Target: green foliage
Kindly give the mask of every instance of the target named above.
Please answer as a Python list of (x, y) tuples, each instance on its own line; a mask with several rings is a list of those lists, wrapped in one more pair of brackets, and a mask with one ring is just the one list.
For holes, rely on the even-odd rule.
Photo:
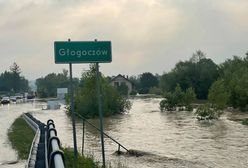
[(192, 57), (189, 61), (180, 62), (176, 64), (175, 68), (171, 71), (162, 75), (160, 81), (160, 86), (164, 93), (165, 92), (172, 92), (175, 88), (176, 84), (180, 85), (184, 92), (187, 88), (192, 87), (195, 91), (196, 95), (198, 99), (206, 99), (208, 94), (208, 90), (213, 82), (217, 79), (218, 75), (217, 65), (210, 59), (205, 58), (205, 54), (200, 51), (197, 51)]
[(247, 119), (243, 119), (242, 122), (243, 125), (248, 125), (248, 119), (246, 118)]
[(220, 80), (215, 81), (210, 88), (209, 92), (208, 97), (209, 102), (215, 105), (216, 107), (217, 108), (222, 110), (223, 109), (226, 107), (229, 97), (229, 93), (227, 92), (225, 87), (224, 85), (224, 81), (220, 79)]
[(25, 160), (23, 159), (27, 159), (29, 154), (30, 148), (35, 134), (33, 131), (25, 121), (23, 118), (19, 117), (14, 122), (8, 132), (8, 137), (14, 149), (17, 150), (19, 158)]
[(162, 92), (160, 88), (156, 87), (151, 87), (149, 90), (149, 94), (162, 95)]
[(176, 105), (181, 106), (183, 105), (184, 97), (184, 93), (181, 88), (179, 84), (177, 84), (177, 85), (173, 94), (174, 94), (175, 100)]
[(200, 106), (199, 106), (196, 111), (195, 114), (198, 120), (207, 120), (218, 119), (222, 113), (222, 111), (215, 107), (209, 104), (205, 104)]
[(196, 95), (192, 87), (191, 87), (187, 89), (184, 95), (184, 104), (186, 108), (187, 111), (192, 111), (193, 109), (191, 105), (192, 102), (196, 100)]
[[(68, 88), (69, 84), (69, 79), (68, 72), (67, 70), (63, 70), (63, 72), (58, 74), (52, 73), (49, 74), (44, 77), (39, 78), (36, 80), (37, 90), (38, 96), (42, 98), (52, 97), (56, 97), (57, 93), (57, 88)], [(74, 86), (80, 85), (78, 79), (74, 78), (73, 81)]]
[(5, 71), (4, 73), (0, 74), (0, 91), (13, 92), (27, 92), (29, 89), (28, 82), (29, 81), (22, 76), (21, 75), (21, 70), (19, 66), (14, 62), (12, 66), (10, 67), (10, 71)]
[(132, 90), (130, 94), (131, 95), (135, 96), (137, 93), (137, 91), (133, 90)]
[(163, 111), (173, 111), (178, 107), (182, 109), (183, 109), (184, 106), (186, 111), (192, 111), (192, 107), (191, 104), (195, 99), (196, 96), (194, 91), (193, 88), (189, 88), (185, 91), (187, 92), (183, 92), (180, 86), (180, 85), (177, 84), (177, 85), (174, 92), (168, 92), (164, 94), (165, 99), (160, 102), (160, 110)]
[(150, 72), (146, 72), (142, 74), (141, 74), (140, 78), (139, 91), (140, 94), (146, 94), (148, 93), (150, 88), (153, 87), (159, 86), (158, 85), (158, 78), (151, 73)]
[(248, 110), (248, 87), (247, 89), (248, 83), (248, 54), (246, 57), (242, 59), (242, 58), (235, 56), (233, 58), (226, 61), (222, 64), (220, 66), (221, 78), (223, 81), (226, 90), (228, 90), (229, 94), (228, 104), (235, 108), (239, 108), (242, 112)]
[[(96, 91), (96, 69), (94, 65), (91, 65), (90, 70), (82, 74), (82, 79), (84, 83), (83, 87), (79, 87), (76, 91), (75, 96), (75, 108), (76, 112), (86, 117), (90, 118), (97, 117), (98, 115), (98, 103)], [(125, 112), (125, 111), (130, 109), (131, 107), (131, 103), (126, 98), (122, 97), (118, 91), (106, 81), (104, 77), (100, 76), (101, 85), (103, 106), (103, 110), (104, 116), (108, 116), (119, 113)]]
[(173, 93), (169, 92), (164, 95), (165, 99), (160, 102), (160, 110), (163, 111), (174, 111), (177, 105), (176, 102), (177, 101), (175, 95)]
[(89, 157), (85, 157), (85, 156), (79, 154), (78, 157), (76, 165), (74, 165), (74, 154), (73, 149), (69, 148), (63, 148), (63, 150), (65, 158), (65, 167), (68, 168), (100, 168), (100, 167), (98, 163), (94, 162), (93, 158)]

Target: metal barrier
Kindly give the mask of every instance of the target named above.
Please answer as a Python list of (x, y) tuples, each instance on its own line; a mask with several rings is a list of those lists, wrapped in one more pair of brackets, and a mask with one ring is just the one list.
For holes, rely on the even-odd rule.
[(60, 142), (59, 138), (57, 136), (57, 132), (55, 128), (54, 121), (50, 119), (50, 120), (47, 121), (46, 142), (47, 151), (46, 152), (48, 160), (49, 166), (49, 168), (64, 168), (64, 155), (62, 151), (59, 149), (61, 149)]
[(58, 137), (57, 138), (57, 133), (53, 120), (48, 120), (46, 125), (33, 117), (30, 113), (24, 113), (23, 117), (33, 130), (36, 131), (36, 134), (33, 141), (29, 155), (29, 156), (26, 167), (29, 168), (63, 168), (65, 167), (64, 162), (64, 155), (62, 149), (61, 151), (60, 141)]
[(40, 133), (39, 126), (25, 114), (22, 115), (23, 118), (28, 124), (36, 133), (31, 146), (32, 146), (30, 150), (27, 162), (25, 166), (27, 168), (34, 168), (35, 166), (37, 150), (38, 142), (39, 144)]

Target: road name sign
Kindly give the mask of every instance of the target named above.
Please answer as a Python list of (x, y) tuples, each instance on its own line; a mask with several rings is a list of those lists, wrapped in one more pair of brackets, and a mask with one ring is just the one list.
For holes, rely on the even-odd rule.
[(57, 41), (55, 42), (54, 42), (55, 62), (56, 64), (75, 63), (97, 63), (95, 62), (102, 63), (107, 63), (112, 61), (111, 42), (109, 41), (61, 41)]

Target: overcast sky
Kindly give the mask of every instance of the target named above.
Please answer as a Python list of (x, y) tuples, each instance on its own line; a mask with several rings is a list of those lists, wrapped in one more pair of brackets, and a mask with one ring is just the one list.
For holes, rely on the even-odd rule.
[[(234, 55), (244, 56), (248, 49), (248, 0), (70, 0), (0, 0), (0, 73), (6, 70), (9, 70), (9, 66), (15, 61), (22, 69), (22, 73), (28, 80), (33, 80), (52, 72), (61, 72), (63, 68), (68, 69), (68, 65), (59, 65), (54, 63), (54, 50), (53, 45), (54, 41), (65, 41), (69, 38), (76, 41), (87, 41), (96, 39), (112, 42), (112, 55), (113, 59), (112, 63), (101, 64), (101, 71), (106, 75), (115, 75), (119, 74), (136, 75), (144, 72), (161, 73), (170, 71), (179, 60), (188, 60), (196, 50), (200, 49), (207, 54), (207, 57), (212, 59), (216, 63), (220, 63)], [(74, 76), (79, 76), (83, 70), (88, 69), (88, 64), (73, 65)]]

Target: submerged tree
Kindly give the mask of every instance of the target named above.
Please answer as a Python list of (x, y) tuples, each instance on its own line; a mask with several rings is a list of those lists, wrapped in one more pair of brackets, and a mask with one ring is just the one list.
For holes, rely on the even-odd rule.
[[(82, 78), (80, 79), (84, 81), (84, 83), (83, 87), (79, 87), (76, 92), (75, 95), (75, 111), (80, 114), (88, 118), (97, 117), (98, 115), (98, 107), (96, 89), (96, 66), (93, 64), (90, 65), (90, 70), (82, 74)], [(104, 116), (109, 116), (115, 114), (122, 113), (130, 109), (131, 107), (131, 103), (126, 98), (122, 97), (118, 91), (112, 86), (108, 83), (106, 79), (101, 75), (100, 79), (101, 83), (100, 85), (102, 89), (102, 96)]]
[(193, 88), (188, 88), (184, 93), (181, 89), (180, 85), (178, 83), (177, 85), (174, 92), (169, 92), (165, 93), (164, 97), (165, 99), (160, 102), (160, 107), (161, 111), (172, 111), (176, 110), (176, 106), (177, 107), (181, 109), (184, 109), (188, 111), (192, 111), (192, 109), (193, 109), (191, 105), (194, 100), (195, 100), (196, 96), (194, 91)]

